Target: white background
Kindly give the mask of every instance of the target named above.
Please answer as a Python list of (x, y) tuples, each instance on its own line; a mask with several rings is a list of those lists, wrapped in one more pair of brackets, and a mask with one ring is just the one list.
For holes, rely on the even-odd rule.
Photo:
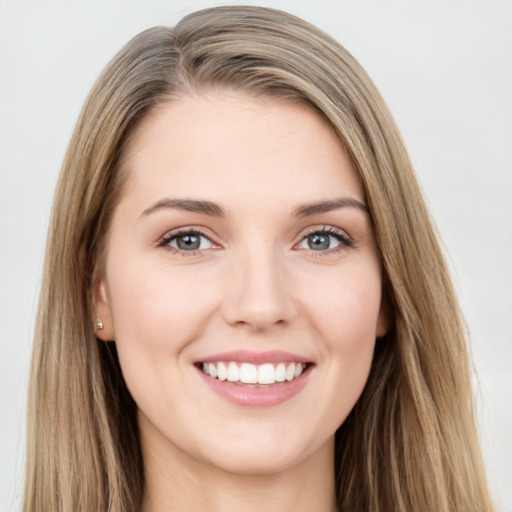
[[(508, 0), (319, 0), (254, 2), (295, 13), (329, 32), (360, 60), (384, 95), (404, 135), (444, 243), (472, 336), (472, 348), (479, 378), (476, 390), (482, 443), (491, 486), (500, 511), (512, 511), (512, 269), (512, 2)], [(173, 25), (184, 15), (198, 8), (235, 2), (152, 0), (56, 1), (0, 0), (0, 475), (0, 512), (19, 510), (23, 473), (25, 404), (31, 341), (45, 240), (52, 195), (63, 154), (85, 96), (104, 65), (125, 42), (142, 29), (155, 25)]]

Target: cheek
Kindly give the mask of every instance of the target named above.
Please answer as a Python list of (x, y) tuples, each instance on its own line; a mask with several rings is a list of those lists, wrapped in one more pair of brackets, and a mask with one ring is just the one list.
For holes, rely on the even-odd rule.
[(353, 352), (363, 348), (361, 344), (374, 343), (376, 337), (381, 301), (381, 284), (380, 275), (375, 265), (361, 268), (354, 268), (348, 267), (315, 283), (309, 283), (307, 298), (307, 309), (310, 313), (312, 322), (321, 333), (331, 350)]
[(356, 269), (348, 269), (334, 278), (323, 282), (321, 287), (309, 287), (315, 291), (308, 295), (308, 310), (310, 314), (310, 323), (315, 326), (319, 342), (322, 346), (323, 364), (321, 365), (323, 374), (319, 380), (318, 395), (325, 397), (317, 405), (322, 409), (319, 414), (330, 418), (329, 427), (335, 430), (345, 419), (359, 398), (367, 381), (372, 363), (377, 334), (377, 325), (381, 303), (380, 274), (372, 266), (359, 273)]
[(162, 363), (171, 355), (175, 355), (191, 341), (200, 337), (205, 319), (213, 308), (213, 296), (206, 290), (202, 293), (196, 293), (201, 287), (200, 279), (190, 273), (182, 272), (171, 272), (169, 268), (162, 268), (155, 266), (132, 265), (128, 268), (118, 265), (109, 273), (109, 301), (113, 318), (116, 340), (121, 359), (143, 362), (148, 360), (152, 364)]
[[(177, 397), (181, 399), (182, 413), (191, 416), (197, 412), (183, 400), (186, 389), (181, 388), (180, 375), (187, 371), (186, 364), (187, 360), (181, 356), (188, 346), (201, 337), (206, 319), (214, 308), (212, 293), (196, 293), (203, 281), (187, 272), (173, 272), (167, 266), (132, 264), (128, 266), (115, 265), (109, 273), (109, 300), (114, 326), (117, 350), (122, 371), (127, 387), (141, 410), (148, 411), (155, 422), (165, 413), (162, 404), (175, 408)], [(180, 389), (182, 394), (176, 394), (175, 389)]]

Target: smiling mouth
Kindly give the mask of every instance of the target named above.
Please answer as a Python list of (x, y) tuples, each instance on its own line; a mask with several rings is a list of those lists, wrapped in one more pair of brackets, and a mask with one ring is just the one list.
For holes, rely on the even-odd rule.
[(206, 362), (198, 364), (203, 373), (217, 380), (250, 385), (269, 385), (286, 382), (290, 382), (300, 377), (307, 368), (308, 364), (296, 362), (281, 362), (276, 364), (268, 363), (258, 365), (250, 363), (239, 363), (231, 361), (232, 362)]

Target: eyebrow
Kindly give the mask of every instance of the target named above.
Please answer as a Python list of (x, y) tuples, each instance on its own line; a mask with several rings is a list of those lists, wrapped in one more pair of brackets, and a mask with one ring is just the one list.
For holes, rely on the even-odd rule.
[(188, 211), (214, 217), (225, 217), (225, 210), (218, 204), (208, 201), (203, 200), (183, 199), (165, 198), (158, 201), (143, 211), (142, 215), (148, 215), (162, 209), (176, 209)]
[[(142, 212), (142, 215), (149, 215), (157, 211), (164, 209), (177, 209), (201, 214), (213, 217), (224, 218), (226, 214), (225, 210), (219, 205), (213, 202), (204, 200), (169, 198), (164, 198), (156, 202)], [(352, 207), (368, 213), (369, 211), (366, 205), (356, 199), (345, 197), (317, 202), (303, 204), (294, 209), (292, 213), (292, 217), (305, 217), (327, 212), (346, 207)]]
[(358, 209), (366, 213), (369, 213), (368, 207), (361, 202), (353, 198), (343, 197), (344, 198), (339, 198), (328, 200), (301, 205), (292, 212), (292, 216), (299, 217), (304, 217), (327, 212), (346, 207), (350, 207)]

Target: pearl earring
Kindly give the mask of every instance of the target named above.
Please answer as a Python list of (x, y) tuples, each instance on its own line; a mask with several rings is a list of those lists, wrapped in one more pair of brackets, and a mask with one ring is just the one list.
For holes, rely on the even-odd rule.
[(100, 320), (102, 319), (97, 318), (96, 323), (96, 327), (98, 331), (103, 330), (104, 326), (102, 321)]

